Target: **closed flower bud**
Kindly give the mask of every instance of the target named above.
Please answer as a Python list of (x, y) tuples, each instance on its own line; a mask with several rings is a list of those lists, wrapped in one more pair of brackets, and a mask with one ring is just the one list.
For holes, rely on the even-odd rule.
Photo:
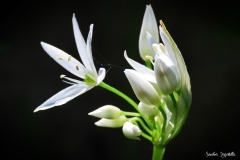
[[(148, 56), (152, 56), (151, 44), (149, 47), (149, 42), (148, 42), (149, 36), (150, 38), (151, 36), (151, 41), (155, 43), (159, 43), (159, 39), (158, 28), (155, 16), (152, 8), (151, 5), (147, 5), (146, 8), (144, 16), (140, 33), (139, 42), (139, 50), (141, 58), (145, 61), (147, 60), (146, 58), (147, 54)], [(146, 32), (148, 32), (148, 38)]]
[(149, 118), (152, 118), (158, 115), (159, 113), (159, 111), (157, 107), (153, 106), (149, 106), (141, 102), (140, 102), (138, 106), (138, 108), (140, 112), (141, 113), (145, 116)]
[(137, 136), (140, 136), (141, 132), (141, 131), (138, 126), (135, 125), (129, 122), (125, 122), (122, 129), (123, 131), (123, 133), (127, 138), (132, 139), (139, 140), (141, 139)]
[(162, 54), (160, 55), (156, 55), (155, 60), (154, 68), (156, 80), (160, 90), (162, 94), (167, 95), (171, 94), (174, 91), (178, 90), (180, 87), (180, 76), (178, 71), (176, 67), (169, 57), (166, 55)]
[(118, 128), (123, 126), (123, 125), (127, 120), (128, 119), (124, 116), (120, 116), (119, 118), (115, 119), (107, 119), (103, 118), (96, 122), (95, 121), (95, 125), (100, 126), (98, 127), (103, 127)]
[(123, 72), (125, 72), (126, 76), (128, 79), (132, 87), (135, 94), (139, 100), (148, 105), (157, 106), (160, 104), (160, 98), (157, 92), (152, 85), (148, 82), (144, 76), (141, 76), (134, 70), (127, 69)]
[(89, 115), (100, 118), (113, 119), (119, 118), (122, 114), (121, 115), (121, 110), (118, 108), (114, 106), (110, 105), (106, 105), (102, 107), (101, 107), (96, 110), (93, 110), (95, 111), (89, 113), (88, 115)]

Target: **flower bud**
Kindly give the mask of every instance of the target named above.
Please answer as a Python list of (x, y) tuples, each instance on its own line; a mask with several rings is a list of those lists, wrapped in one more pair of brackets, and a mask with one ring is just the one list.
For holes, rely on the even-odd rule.
[(140, 136), (141, 132), (141, 131), (138, 126), (135, 125), (129, 122), (125, 122), (122, 129), (123, 131), (123, 133), (127, 138), (132, 139), (139, 140), (141, 139), (136, 136)]
[(89, 115), (100, 118), (113, 119), (119, 118), (122, 114), (121, 115), (121, 110), (118, 108), (114, 106), (110, 105), (106, 105), (104, 106), (103, 106), (94, 111), (89, 113), (88, 115)]
[(160, 104), (160, 98), (157, 92), (154, 88), (146, 79), (142, 73), (142, 76), (139, 75), (141, 74), (136, 74), (138, 73), (134, 70), (127, 69), (123, 72), (125, 72), (126, 76), (128, 79), (132, 87), (135, 94), (139, 100), (148, 105), (157, 106)]
[(150, 106), (145, 104), (141, 102), (140, 102), (138, 106), (138, 108), (140, 112), (141, 113), (148, 118), (152, 118), (158, 115), (159, 113), (159, 112), (158, 108), (154, 106)]
[(169, 57), (163, 54), (159, 55), (156, 55), (154, 67), (155, 75), (158, 86), (162, 94), (167, 95), (168, 95), (174, 91), (178, 90), (180, 87), (180, 76), (178, 71), (176, 67)]
[(124, 116), (120, 116), (119, 118), (115, 119), (107, 119), (103, 118), (96, 122), (95, 121), (95, 125), (100, 126), (98, 127), (103, 127), (118, 128), (123, 126), (123, 125), (127, 120), (128, 119)]
[(144, 16), (140, 33), (139, 42), (139, 50), (141, 58), (145, 61), (146, 61), (146, 56), (152, 56), (151, 46), (149, 46), (149, 43), (147, 39), (147, 35), (146, 32), (148, 32), (151, 36), (155, 43), (159, 43), (159, 39), (158, 28), (155, 16), (152, 8), (151, 5), (147, 5), (146, 8)]

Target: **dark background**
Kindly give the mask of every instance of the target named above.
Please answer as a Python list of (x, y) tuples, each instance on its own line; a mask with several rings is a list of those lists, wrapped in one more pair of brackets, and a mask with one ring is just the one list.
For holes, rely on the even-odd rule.
[(141, 25), (146, 4), (151, 4), (157, 20), (162, 19), (182, 53), (191, 79), (193, 99), (188, 118), (179, 135), (168, 144), (163, 160), (186, 159), (223, 159), (219, 157), (204, 157), (205, 153), (233, 152), (237, 155), (226, 159), (238, 159), (240, 155), (239, 117), (240, 109), (239, 98), (240, 80), (240, 7), (237, 1), (191, 1), (169, 1), (165, 0), (145, 1), (121, 1), (29, 1), (9, 2), (1, 5), (0, 30), (1, 81), (0, 144), (2, 148), (0, 152), (0, 159), (41, 159), (50, 160), (71, 159), (133, 160), (151, 160), (152, 146), (147, 140), (136, 141), (125, 138), (121, 129), (101, 128), (94, 125), (97, 119), (86, 114), (106, 104), (112, 104), (126, 111), (135, 111), (132, 107), (121, 98), (98, 86), (64, 105), (44, 111), (33, 113), (33, 110), (54, 94), (68, 86), (59, 77), (62, 73), (70, 77), (76, 78), (50, 58), (39, 45), (41, 40), (65, 51), (79, 60), (72, 29), (72, 14), (75, 13), (82, 33), (86, 40), (90, 24), (94, 22), (93, 41), (93, 55), (95, 59), (95, 64), (110, 69), (103, 81), (119, 89), (137, 101), (135, 96), (123, 72), (124, 68), (130, 68), (123, 56), (123, 51), (127, 50), (129, 57), (143, 63), (138, 53), (138, 41)]

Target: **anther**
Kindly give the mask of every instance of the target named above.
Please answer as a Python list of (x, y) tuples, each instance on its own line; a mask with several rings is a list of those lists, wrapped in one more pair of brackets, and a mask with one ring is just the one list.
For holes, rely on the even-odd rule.
[(68, 58), (68, 63), (71, 59), (71, 55), (69, 55)]
[(58, 57), (59, 60), (63, 60), (63, 58), (62, 57)]
[(79, 68), (80, 67), (76, 66), (76, 69), (79, 70)]
[(63, 78), (67, 75), (60, 75), (60, 78)]

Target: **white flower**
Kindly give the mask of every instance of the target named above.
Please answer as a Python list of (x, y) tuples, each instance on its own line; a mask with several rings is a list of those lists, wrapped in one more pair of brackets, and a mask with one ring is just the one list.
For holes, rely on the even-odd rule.
[(149, 56), (154, 57), (151, 45), (154, 43), (159, 43), (158, 27), (157, 24), (155, 16), (152, 8), (151, 5), (147, 5), (146, 8), (144, 15), (144, 16), (140, 33), (139, 42), (139, 50), (141, 58), (145, 61), (147, 60), (146, 57), (147, 56)]
[(122, 129), (123, 133), (126, 137), (132, 139), (139, 140), (141, 139), (137, 137), (141, 135), (141, 131), (138, 126), (135, 125), (130, 122), (125, 122)]
[(122, 111), (117, 107), (110, 105), (106, 105), (104, 106), (103, 106), (94, 111), (89, 113), (88, 115), (94, 116), (100, 118), (114, 119), (118, 118), (122, 115)]
[(124, 72), (126, 76), (132, 87), (135, 94), (140, 101), (148, 105), (154, 106), (158, 106), (160, 103), (160, 98), (157, 91), (156, 90), (151, 84), (151, 83), (147, 81), (145, 75), (138, 72), (134, 70), (128, 69), (124, 69), (126, 70)]
[(91, 46), (93, 28), (93, 24), (90, 25), (90, 29), (87, 40), (87, 45), (84, 40), (81, 33), (76, 19), (74, 13), (72, 20), (75, 39), (79, 54), (83, 63), (82, 64), (77, 60), (70, 55), (59, 49), (47, 43), (41, 42), (43, 49), (57, 62), (67, 70), (73, 74), (84, 80), (85, 81), (81, 81), (69, 78), (62, 75), (61, 78), (64, 78), (72, 82), (66, 82), (72, 84), (72, 86), (66, 88), (56, 94), (46, 101), (41, 105), (34, 110), (34, 112), (41, 110), (45, 110), (57, 106), (62, 105), (66, 103), (76, 97), (84, 93), (100, 83), (105, 77), (106, 72), (104, 68), (100, 68), (97, 74), (95, 66), (93, 62)]
[(127, 121), (127, 118), (125, 116), (121, 116), (115, 119), (109, 119), (103, 118), (96, 122), (95, 121), (95, 125), (99, 126), (100, 127), (104, 127), (117, 128), (122, 127), (125, 122)]

